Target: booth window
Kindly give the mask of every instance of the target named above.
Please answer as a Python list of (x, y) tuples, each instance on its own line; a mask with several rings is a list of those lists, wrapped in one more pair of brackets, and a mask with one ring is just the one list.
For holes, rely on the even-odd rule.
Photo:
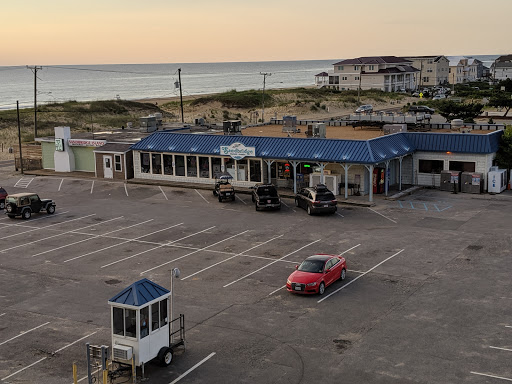
[(141, 339), (146, 337), (149, 333), (149, 307), (145, 307), (140, 309), (140, 337)]
[(160, 327), (162, 327), (166, 325), (167, 323), (167, 299), (163, 299), (165, 300), (160, 301)]
[(121, 155), (114, 155), (115, 165), (115, 171), (121, 172), (122, 170), (122, 168)]
[(152, 173), (155, 174), (160, 174), (162, 173), (161, 160), (161, 154), (152, 154), (151, 158), (152, 160)]
[(442, 160), (421, 160), (420, 158), (419, 163), (419, 172), (422, 173), (433, 173), (440, 174), (444, 167), (444, 161)]
[(177, 176), (185, 176), (185, 169), (184, 156), (178, 155), (175, 156), (176, 175)]
[(475, 172), (475, 162), (468, 162), (454, 161), (450, 161), (449, 164), (449, 170), (463, 172)]
[(151, 311), (152, 321), (151, 319), (152, 325), (152, 331), (159, 329), (159, 304), (158, 302), (151, 305)]
[(187, 156), (187, 177), (197, 177), (197, 157), (195, 156)]
[(163, 158), (164, 174), (167, 175), (173, 175), (173, 174), (172, 155), (165, 155), (164, 153)]
[(143, 173), (149, 173), (150, 171), (150, 158), (149, 153), (140, 153), (140, 157), (141, 171)]
[(199, 176), (202, 178), (210, 178), (210, 171), (209, 158), (207, 157), (199, 157)]
[(250, 168), (250, 181), (255, 182), (261, 182), (261, 161), (259, 160), (249, 160)]
[(113, 307), (113, 333), (117, 335), (120, 335), (124, 336), (124, 327), (123, 312), (124, 312), (123, 308)]
[(113, 330), (114, 334), (136, 338), (136, 311), (134, 310), (121, 308), (117, 307), (113, 307)]

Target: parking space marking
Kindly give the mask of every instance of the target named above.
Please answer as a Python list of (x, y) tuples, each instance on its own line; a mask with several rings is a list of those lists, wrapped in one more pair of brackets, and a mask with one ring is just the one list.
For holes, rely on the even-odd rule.
[(29, 330), (20, 332), (19, 334), (11, 338), (0, 343), (0, 346), (6, 344), (6, 343), (24, 335), (25, 335), (33, 331), (46, 325), (50, 323), (51, 322), (47, 322), (45, 323), (40, 325)]
[(164, 191), (163, 190), (161, 186), (159, 186), (159, 188), (164, 196), (167, 201), (168, 199), (168, 198)]
[(249, 232), (249, 230), (247, 230), (231, 236), (227, 238), (217, 242), (210, 245), (194, 251), (180, 257), (174, 259), (167, 262), (154, 267), (140, 273), (140, 275), (142, 275), (153, 270), (161, 267), (166, 265), (170, 263), (184, 258), (214, 246), (238, 236), (239, 236), (247, 232)]
[(4, 239), (17, 236), (31, 232), (44, 229), (55, 226), (67, 223), (74, 221), (83, 219), (89, 217), (97, 215), (95, 214), (92, 214), (88, 215), (73, 219), (49, 225), (45, 227), (37, 227), (32, 229), (28, 231), (22, 232), (19, 233), (6, 236), (3, 236), (2, 239)]
[(118, 263), (135, 257), (148, 252), (161, 248), (169, 244), (171, 244), (185, 239), (194, 236), (212, 229), (216, 227), (214, 226), (208, 228), (203, 230), (186, 236), (181, 238), (161, 245), (144, 251), (138, 253), (124, 258), (108, 264), (101, 266), (101, 268), (105, 268), (107, 267)]
[(376, 211), (371, 208), (368, 207), (368, 209), (387, 219), (388, 220), (392, 221), (392, 222), (396, 224), (398, 223), (394, 220)]
[(13, 373), (12, 374), (1, 379), (0, 381), (4, 381), (12, 377), (13, 376), (17, 375), (17, 374), (22, 372), (27, 369), (47, 359), (47, 357), (43, 357), (43, 358), (21, 369)]
[(228, 261), (238, 256), (240, 256), (249, 251), (256, 248), (266, 244), (274, 240), (282, 237), (284, 235), (279, 235), (279, 236), (272, 238), (271, 239), (264, 242), (256, 245), (240, 253), (234, 255), (226, 259), (209, 266), (205, 268), (190, 275), (189, 275), (182, 279), (183, 280), (187, 279), (191, 277), (209, 269), (223, 263)]
[(355, 278), (336, 290), (331, 293), (328, 295), (317, 301), (317, 303), (320, 303), (348, 286), (359, 279), (378, 267), (379, 266), (398, 255), (402, 252), (404, 251), (404, 248), (393, 255), (387, 258), (373, 267), (368, 270)]
[[(48, 215), (36, 218), (32, 218), (31, 217), (30, 222), (32, 222), (40, 220), (49, 219), (56, 216), (61, 215), (68, 213), (69, 213), (69, 211), (65, 211), (65, 212), (56, 213), (52, 215)], [(34, 227), (32, 226), (15, 223), (0, 223), (0, 225), (3, 225), (11, 227), (18, 227), (29, 228), (33, 229)], [(45, 227), (45, 229), (47, 228), (49, 227)], [(5, 238), (5, 237), (6, 236), (2, 237)], [(6, 219), (8, 218), (3, 218)]]
[(512, 328), (512, 326), (505, 325), (507, 326), (504, 327), (511, 328)]
[(508, 351), (512, 352), (512, 349), (499, 347), (489, 346), (489, 348), (495, 349), (499, 350)]
[(93, 192), (94, 185), (94, 181), (93, 179), (90, 191), (90, 194), (94, 193)]
[(203, 200), (207, 202), (209, 204), (210, 202), (196, 189), (194, 189), (199, 196), (201, 196)]
[(248, 204), (242, 199), (238, 196), (238, 194), (235, 195), (236, 197), (237, 198), (246, 205)]
[(64, 179), (61, 179), (61, 181), (59, 185), (58, 190), (59, 192), (61, 189), (61, 187), (63, 183)]
[(341, 256), (350, 251), (360, 246), (362, 244), (358, 244), (346, 250), (338, 255), (339, 256)]
[(124, 187), (127, 198), (129, 196), (128, 193), (127, 189), (127, 185), (128, 184), (124, 183)]
[[(152, 232), (148, 234), (142, 235), (136, 238), (132, 239), (123, 238), (115, 237), (111, 236), (101, 235), (101, 237), (116, 239), (125, 240), (123, 242), (109, 246), (78, 256), (65, 260), (64, 263), (65, 263), (82, 258), (86, 256), (100, 252), (109, 249), (125, 244), (131, 242), (135, 242), (139, 239), (145, 237), (161, 232), (165, 231), (172, 228), (182, 225), (184, 223), (179, 223), (169, 227)], [(143, 242), (146, 243), (154, 244), (156, 243), (150, 242)]]
[(487, 377), (504, 380), (507, 381), (512, 381), (512, 378), (507, 378), (499, 376), (482, 373), (472, 371), (469, 373), (473, 374)]
[(336, 213), (337, 215), (343, 218), (344, 216), (337, 212)]
[(290, 208), (282, 199), (281, 202), (285, 207)]
[(195, 369), (201, 365), (212, 357), (217, 353), (213, 352), (212, 353), (185, 372), (176, 379), (169, 384), (174, 384), (176, 383), (186, 376)]
[(35, 178), (25, 178), (23, 177), (19, 179), (14, 186), (14, 187), (23, 188), (27, 188), (34, 179)]
[[(36, 240), (29, 242), (24, 243), (5, 249), (0, 250), (0, 253), (4, 253), (6, 251), (22, 247), (39, 242), (49, 240), (49, 239), (65, 235), (71, 233), (75, 232), (75, 230), (70, 230), (54, 235), (45, 237), (41, 239)], [(95, 226), (107, 223), (111, 221), (117, 220), (123, 218), (123, 216), (120, 217), (111, 219), (97, 223), (93, 224), (78, 229), (76, 230), (81, 230)]]
[(0, 317), (5, 315), (7, 313), (2, 313), (1, 315), (0, 313)]
[(63, 350), (85, 339), (97, 333), (99, 331), (95, 331), (75, 341), (70, 343), (59, 349), (53, 352), (53, 354), (55, 354), (62, 351)]
[(225, 288), (254, 274), (276, 263), (277, 262), (282, 260), (287, 257), (300, 251), (301, 250), (318, 242), (322, 239), (318, 239), (282, 257), (262, 267), (257, 270), (250, 273), (242, 277), (223, 286)]
[(117, 232), (134, 227), (140, 225), (144, 224), (153, 220), (154, 219), (150, 219), (143, 222), (137, 223), (133, 225), (127, 227), (123, 227), (106, 233), (105, 234), (93, 235), (89, 238), (81, 240), (52, 249), (32, 255), (32, 257), (35, 257), (44, 254), (48, 253), (68, 247), (74, 245), (78, 244), (83, 242), (92, 240), (102, 236)]
[(283, 286), (275, 290), (268, 294), (270, 295), (267, 296), (270, 296), (275, 293), (279, 291), (284, 288), (286, 288), (286, 285)]

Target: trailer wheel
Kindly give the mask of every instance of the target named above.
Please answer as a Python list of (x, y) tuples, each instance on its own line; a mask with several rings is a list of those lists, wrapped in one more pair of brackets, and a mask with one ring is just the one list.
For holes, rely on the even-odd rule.
[(162, 347), (164, 348), (161, 348), (158, 354), (158, 358), (159, 362), (162, 366), (167, 366), (171, 364), (173, 357), (173, 353), (172, 348), (166, 347)]

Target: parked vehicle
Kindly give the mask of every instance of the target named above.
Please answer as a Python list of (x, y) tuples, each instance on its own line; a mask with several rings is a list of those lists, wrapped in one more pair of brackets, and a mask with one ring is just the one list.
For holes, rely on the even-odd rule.
[(286, 283), (286, 287), (289, 292), (305, 294), (318, 294), (322, 295), (327, 287), (338, 280), (344, 281), (346, 277), (346, 261), (343, 257), (339, 256), (324, 254), (318, 254), (309, 257), (302, 262), (288, 278)]
[(447, 97), (443, 94), (437, 94), (439, 95), (435, 95), (433, 98), (433, 100), (439, 100), (444, 99)]
[(5, 207), (5, 199), (7, 196), (8, 195), (6, 190), (4, 188), (0, 187), (0, 209), (4, 209)]
[(412, 105), (414, 106), (410, 106), (408, 110), (409, 112), (418, 113), (425, 113), (434, 114), (436, 110), (427, 106), (421, 105)]
[(256, 212), (260, 209), (275, 209), (279, 210), (281, 207), (281, 201), (280, 197), (276, 188), (273, 184), (258, 184), (253, 187), (252, 200), (255, 205)]
[(295, 197), (295, 203), (297, 207), (300, 207), (305, 209), (309, 215), (316, 213), (335, 213), (337, 210), (337, 201), (333, 193), (323, 184), (319, 184), (314, 187), (303, 188)]
[(38, 213), (45, 211), (49, 214), (54, 214), (57, 205), (50, 199), (40, 199), (38, 195), (34, 193), (20, 193), (18, 194), (8, 195), (5, 200), (5, 212), (9, 218), (15, 218), (16, 216), (20, 216), (24, 219), (30, 219), (32, 213)]
[(373, 106), (371, 105), (362, 105), (358, 107), (355, 112), (358, 113), (369, 113), (373, 112)]
[(230, 199), (231, 201), (235, 201), (235, 191), (229, 180), (233, 179), (231, 175), (221, 175), (217, 177), (216, 176), (216, 180), (213, 192), (213, 195), (218, 197), (219, 202), (222, 202), (223, 200)]

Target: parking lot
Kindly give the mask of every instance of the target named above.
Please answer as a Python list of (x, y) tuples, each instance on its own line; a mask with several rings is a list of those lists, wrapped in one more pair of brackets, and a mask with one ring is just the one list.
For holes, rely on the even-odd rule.
[[(280, 212), (256, 212), (249, 195), (238, 195), (236, 201), (219, 203), (211, 191), (107, 182), (99, 180), (26, 176), (4, 173), (0, 176), (0, 185), (10, 193), (31, 191), (55, 200), (58, 206), (55, 215), (37, 214), (27, 221), (0, 216), (2, 239), (0, 246), (0, 382), (5, 383), (72, 383), (72, 363), (77, 361), (80, 380), (86, 383), (85, 343), (111, 345), (108, 299), (143, 276), (169, 288), (171, 268), (180, 268), (182, 277), (175, 282), (175, 311), (186, 315), (186, 350), (178, 351), (172, 364), (165, 369), (149, 363), (145, 372), (149, 383), (307, 383), (312, 381), (362, 383), (488, 383), (512, 381), (512, 353), (511, 234), (512, 194), (476, 196), (425, 190), (393, 202), (378, 197), (374, 208), (341, 206), (336, 215), (310, 216), (287, 198)], [(323, 296), (291, 295), (283, 286), (297, 264), (314, 253), (342, 254), (347, 260), (347, 280), (330, 285)]]

